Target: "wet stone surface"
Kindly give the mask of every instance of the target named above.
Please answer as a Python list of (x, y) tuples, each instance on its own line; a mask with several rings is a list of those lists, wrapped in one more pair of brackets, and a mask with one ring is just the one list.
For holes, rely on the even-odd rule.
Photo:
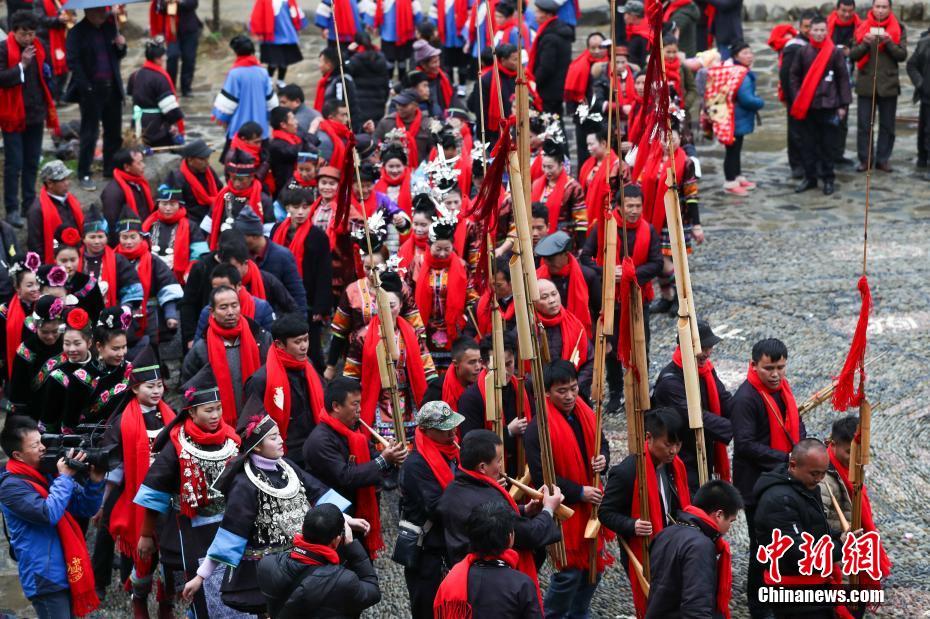
[[(701, 183), (702, 219), (708, 239), (691, 258), (697, 315), (711, 322), (724, 339), (714, 352), (714, 362), (728, 388), (735, 389), (745, 377), (752, 342), (773, 335), (785, 340), (790, 350), (789, 378), (799, 402), (824, 385), (841, 368), (860, 306), (856, 283), (861, 271), (862, 231), (866, 177), (845, 166), (837, 169), (837, 193), (827, 198), (818, 191), (795, 195), (785, 156), (785, 111), (775, 98), (776, 57), (765, 45), (770, 25), (750, 24), (745, 31), (756, 52), (759, 93), (767, 100), (757, 132), (745, 139), (743, 172), (760, 186), (745, 199), (722, 193), (722, 149), (718, 144), (697, 143), (704, 174)], [(926, 241), (930, 228), (930, 185), (914, 168), (916, 108), (910, 101), (913, 90), (903, 71), (892, 175), (877, 171), (872, 179), (869, 275), (874, 301), (868, 356), (886, 355), (867, 370), (869, 399), (879, 406), (872, 420), (873, 453), (867, 476), (875, 516), (894, 566), (881, 616), (914, 617), (930, 607), (930, 579), (926, 559), (930, 546), (930, 525), (925, 498), (930, 492), (930, 461), (926, 450), (929, 431), (925, 356), (930, 346), (930, 263)], [(192, 98), (182, 100), (192, 130), (221, 147), (222, 131), (209, 120), (211, 101), (231, 63), (224, 45), (214, 49), (203, 46)], [(595, 618), (633, 616), (627, 577), (615, 566), (605, 574), (591, 607)], [(402, 569), (387, 558), (377, 560), (383, 595), (382, 602), (364, 616), (389, 618), (409, 616)], [(734, 554), (733, 617), (745, 618), (745, 574), (748, 554), (745, 521), (741, 516), (729, 534)], [(35, 616), (20, 593), (15, 569), (0, 539), (0, 607), (24, 617)], [(651, 379), (670, 359), (675, 343), (674, 320), (665, 316), (652, 316)], [(315, 60), (322, 43), (317, 36), (302, 38), (305, 60), (287, 73), (312, 96), (318, 76)], [(608, 415), (605, 425), (615, 464), (626, 454), (625, 419)], [(825, 405), (805, 418), (809, 435), (825, 437), (838, 414)], [(382, 495), (383, 530), (389, 547), (396, 537), (397, 491)], [(129, 599), (113, 585), (98, 617), (129, 617)], [(126, 68), (140, 65), (141, 45), (131, 45)], [(854, 159), (855, 127), (851, 127), (846, 155)], [(912, 50), (921, 29), (910, 27), (908, 39)], [(76, 117), (76, 106), (64, 111), (64, 119)], [(540, 577), (544, 589), (550, 572), (545, 567)], [(579, 29), (579, 42), (591, 30)]]

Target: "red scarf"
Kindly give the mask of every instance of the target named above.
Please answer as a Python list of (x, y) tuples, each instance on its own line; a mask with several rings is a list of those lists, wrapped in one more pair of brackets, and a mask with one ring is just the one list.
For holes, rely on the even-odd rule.
[[(99, 606), (100, 602), (95, 591), (94, 575), (83, 532), (72, 514), (66, 510), (55, 526), (60, 541), (67, 570), (69, 593), (71, 601), (71, 609), (73, 614), (80, 617), (88, 615)], [(21, 477), (44, 499), (49, 496), (49, 484), (46, 478), (36, 469), (18, 460), (10, 460), (6, 463), (6, 470), (9, 474)]]
[(373, 193), (377, 192), (388, 195), (388, 187), (400, 187), (397, 202), (398, 207), (408, 216), (412, 216), (412, 202), (410, 177), (411, 173), (411, 169), (409, 166), (404, 168), (403, 174), (399, 177), (393, 178), (388, 175), (384, 167), (382, 167), (379, 181), (375, 184)]
[[(490, 334), (492, 330), (491, 299), (490, 298), (491, 290), (486, 290), (479, 299), (477, 307), (477, 314), (478, 328), (482, 335)], [(502, 322), (505, 324), (506, 329), (506, 323), (513, 320), (515, 315), (515, 306), (513, 302), (505, 309), (501, 307)], [(499, 307), (501, 302), (498, 302)]]
[(261, 66), (261, 64), (257, 58), (253, 55), (249, 55), (245, 56), (238, 56), (234, 62), (231, 68), (233, 69), (246, 67)]
[(254, 261), (250, 259), (247, 263), (247, 271), (242, 280), (243, 287), (247, 289), (250, 294), (255, 297), (263, 300), (267, 299), (264, 283), (260, 269)]
[(328, 119), (323, 119), (319, 125), (319, 129), (329, 137), (332, 144), (332, 155), (328, 163), (331, 166), (341, 170), (343, 168), (346, 155), (346, 142), (351, 135), (351, 130), (345, 125), (336, 121)]
[(23, 308), (20, 298), (18, 294), (14, 294), (8, 306), (5, 328), (6, 346), (6, 367), (8, 379), (11, 379), (13, 364), (16, 356), (16, 352), (22, 342), (26, 314)]
[(589, 291), (580, 265), (575, 257), (569, 254), (568, 264), (559, 272), (551, 272), (548, 265), (544, 260), (540, 260), (540, 266), (537, 270), (537, 278), (551, 280), (553, 276), (568, 277), (567, 301), (565, 308), (578, 319), (584, 327), (587, 338), (593, 338), (592, 324), (589, 303)]
[[(863, 483), (862, 490), (861, 526), (865, 532), (877, 531), (873, 516), (871, 504), (865, 485)], [(849, 477), (849, 469), (841, 464), (836, 455), (832, 445), (827, 448), (830, 460), (840, 477), (850, 497), (854, 497), (854, 489)], [(892, 564), (885, 550), (884, 545), (879, 544), (879, 564), (883, 579), (890, 575)], [(860, 573), (860, 583), (867, 586), (879, 584), (866, 574)], [(858, 436), (853, 440), (858, 440)]]
[[(395, 0), (394, 4), (395, 12), (395, 20), (396, 38), (395, 45), (401, 46), (414, 39), (415, 29), (412, 0)], [(376, 0), (375, 27), (380, 29), (384, 22), (383, 0)], [(437, 21), (442, 21), (443, 17), (441, 15)]]
[(317, 178), (313, 178), (309, 180), (304, 180), (301, 175), (299, 170), (295, 168), (294, 172), (292, 176), (292, 181), (297, 183), (301, 188), (314, 188), (318, 186)]
[[(162, 76), (167, 82), (170, 88), (171, 93), (177, 98), (177, 91), (173, 80), (166, 70), (166, 69), (151, 61), (146, 60), (141, 69), (146, 69), (154, 72)], [(183, 119), (176, 122), (178, 132), (183, 136), (185, 132), (185, 127)]]
[(577, 103), (583, 102), (586, 98), (587, 90), (590, 79), (592, 65), (598, 62), (604, 62), (604, 59), (598, 59), (591, 55), (590, 51), (585, 49), (579, 56), (572, 61), (568, 68), (564, 88), (564, 100), (568, 102)]
[[(649, 223), (641, 216), (635, 224), (628, 224), (628, 229), (635, 227), (635, 234), (631, 257), (633, 265), (637, 267), (645, 263), (648, 259), (652, 235)], [(623, 250), (622, 243), (623, 223), (622, 217), (618, 211), (614, 211), (613, 217), (617, 220), (618, 235), (620, 239), (617, 249), (617, 266), (622, 264)], [(603, 267), (603, 260), (605, 236), (603, 229), (605, 226), (598, 225), (598, 255), (597, 264)], [(641, 287), (644, 301), (649, 302), (654, 298), (654, 288), (651, 281)], [(618, 299), (623, 297), (618, 295)]]
[(313, 225), (311, 218), (308, 217), (304, 223), (296, 228), (293, 237), (288, 244), (287, 238), (292, 222), (291, 217), (288, 217), (280, 223), (272, 236), (272, 242), (287, 247), (294, 257), (300, 277), (304, 276), (304, 267), (303, 262), (305, 246), (307, 237)]
[(310, 411), (314, 420), (314, 424), (318, 424), (320, 412), (324, 410), (323, 388), (319, 376), (307, 360), (299, 361), (285, 351), (273, 345), (267, 354), (266, 367), (267, 376), (264, 397), (264, 408), (278, 426), (282, 439), (286, 441), (288, 428), (292, 413), (290, 386), (287, 370), (302, 370), (307, 384)]
[(633, 37), (637, 36), (641, 37), (647, 41), (647, 47), (652, 48), (652, 38), (653, 34), (648, 20), (644, 18), (637, 24), (625, 24), (626, 39), (629, 43)]
[[(187, 210), (182, 206), (171, 218), (166, 217), (158, 210), (152, 213), (145, 221), (142, 226), (143, 232), (149, 232), (157, 221), (170, 226), (176, 225), (173, 248), (173, 264), (172, 269), (178, 281), (183, 283), (190, 267), (190, 222), (187, 218)], [(182, 162), (182, 171), (185, 164)]]
[[(445, 110), (451, 103), (454, 91), (450, 80), (447, 74), (440, 68), (435, 75), (431, 75), (424, 67), (418, 65), (417, 69), (424, 72), (431, 81), (437, 79), (439, 82), (439, 89), (442, 99), (439, 104)], [(440, 24), (441, 29), (444, 25), (444, 19), (438, 19), (436, 23)], [(440, 34), (440, 39), (444, 36)]]
[[(698, 366), (698, 373), (704, 384), (707, 394), (707, 409), (718, 416), (722, 414), (718, 390), (712, 362), (708, 359), (702, 366)], [(725, 443), (714, 441), (714, 469), (718, 474), (720, 478), (726, 481), (731, 481), (731, 473), (730, 464)], [(682, 368), (682, 354), (679, 346), (673, 354), (673, 361), (677, 367)]]
[[(360, 202), (354, 190), (351, 197), (351, 205), (353, 208), (359, 215), (358, 219), (362, 219), (361, 214), (363, 210), (367, 216), (371, 217), (378, 208), (378, 201), (377, 197), (378, 193), (376, 190), (372, 190), (363, 202)], [(364, 272), (358, 276), (360, 277), (364, 276)]]
[[(102, 255), (100, 275), (98, 281), (104, 281), (108, 283), (108, 287), (106, 295), (106, 307), (113, 307), (118, 306), (117, 287), (116, 254), (112, 247), (106, 246)], [(83, 271), (85, 248), (81, 246), (78, 267), (78, 271)]]
[[(537, 595), (540, 601), (540, 608), (542, 608), (542, 598), (538, 583), (538, 576), (535, 561), (532, 550), (525, 549), (518, 551), (513, 551), (517, 556), (515, 564), (511, 566), (530, 577), (536, 587)], [(520, 513), (519, 508), (509, 492), (502, 487), (497, 481), (481, 473), (460, 467), (459, 470), (470, 477), (487, 485), (501, 494), (504, 498), (509, 506), (519, 515)]]
[[(563, 204), (565, 188), (568, 182), (568, 176), (563, 168), (554, 186), (546, 199), (546, 206), (548, 210), (548, 233), (551, 234), (557, 231)], [(548, 179), (544, 176), (533, 181), (532, 184), (531, 196), (532, 202), (539, 202), (542, 198), (544, 192), (548, 184)]]
[(454, 479), (454, 475), (449, 465), (452, 462), (457, 462), (459, 457), (459, 448), (454, 444), (441, 444), (428, 437), (421, 428), (416, 428), (414, 442), (416, 451), (423, 457), (440, 486), (444, 491)]
[(717, 523), (704, 510), (692, 505), (684, 506), (683, 511), (696, 517), (710, 528), (719, 534), (714, 541), (716, 551), (718, 555), (716, 567), (717, 572), (716, 593), (716, 610), (727, 619), (730, 619), (729, 603), (732, 595), (732, 556), (729, 544), (720, 532)]
[[(5, 88), (0, 88), (0, 128), (5, 132), (13, 132), (20, 133), (25, 131), (26, 125), (25, 105), (23, 99), (23, 88), (21, 84), (16, 86)], [(54, 100), (48, 88), (43, 71), (46, 56), (44, 47), (37, 38), (33, 43), (35, 51), (34, 63), (38, 68), (38, 73), (46, 108), (46, 123), (56, 136), (60, 131), (58, 117)], [(19, 64), (21, 60), (21, 49), (13, 36), (8, 36), (6, 43), (8, 59), (7, 68), (13, 67)]]
[(237, 134), (231, 139), (229, 150), (232, 151), (238, 150), (249, 154), (254, 160), (255, 165), (258, 166), (262, 160), (262, 148), (260, 144), (254, 144), (247, 142)]
[[(528, 421), (532, 420), (532, 412), (530, 405), (529, 397), (526, 388), (522, 388), (523, 409), (524, 415)], [(486, 388), (485, 379), (487, 375), (487, 370), (482, 370), (476, 382), (481, 396), (482, 402), (486, 402)], [(510, 385), (514, 388), (515, 394), (518, 392), (518, 384), (516, 378), (512, 376), (509, 380)], [(490, 428), (490, 422), (485, 422), (489, 430)]]
[[(51, 54), (51, 62), (53, 74), (57, 76), (66, 74), (68, 71), (66, 57), (65, 43), (68, 30), (64, 27), (51, 27), (47, 30), (49, 38), (49, 50)], [(60, 14), (64, 2), (58, 3), (54, 0), (44, 0), (44, 8), (46, 16), (54, 18)]]
[(835, 44), (829, 37), (820, 42), (810, 39), (810, 45), (819, 51), (812, 64), (806, 73), (790, 111), (791, 116), (802, 121), (806, 118), (818, 86), (821, 82), (824, 73), (832, 58)]
[(180, 443), (180, 432), (182, 428), (187, 438), (200, 446), (223, 446), (227, 440), (231, 440), (237, 445), (241, 445), (241, 439), (232, 426), (223, 420), (214, 432), (209, 432), (203, 429), (189, 417), (173, 427), (170, 431), (169, 437), (174, 446), (179, 458), (180, 471), (191, 470), (191, 475), (180, 484), (180, 511), (182, 515), (191, 518), (196, 517), (198, 509), (205, 507), (210, 503), (208, 481), (203, 472), (194, 460), (182, 456), (183, 450)]
[(589, 226), (600, 220), (600, 216), (606, 205), (608, 190), (606, 177), (612, 167), (620, 160), (612, 149), (608, 156), (600, 162), (600, 167), (588, 183), (588, 179), (597, 162), (593, 156), (588, 158), (582, 166), (579, 176), (579, 180), (585, 190), (585, 201)]
[(473, 610), (469, 601), (468, 588), (468, 576), (470, 568), (476, 561), (485, 560), (499, 560), (504, 562), (512, 569), (523, 571), (520, 567), (520, 556), (513, 548), (503, 551), (500, 555), (489, 556), (472, 553), (467, 554), (464, 559), (453, 566), (441, 583), (433, 603), (433, 612), (435, 619), (472, 619)]
[(666, 74), (670, 86), (674, 88), (677, 95), (682, 102), (684, 103), (685, 95), (682, 84), (681, 62), (680, 57), (676, 54), (673, 60), (665, 59)]
[[(617, 94), (617, 103), (621, 105), (628, 104), (632, 106), (636, 100), (635, 80), (631, 69), (627, 68), (624, 77), (616, 76), (614, 67), (612, 65), (609, 70), (614, 77), (615, 91)], [(627, 121), (634, 117), (632, 108)]]
[(302, 143), (301, 137), (296, 134), (292, 134), (280, 129), (274, 129), (271, 135), (272, 139), (276, 139), (281, 140), (291, 145), (298, 145)]
[(159, 35), (164, 36), (166, 43), (174, 43), (177, 39), (178, 23), (179, 17), (177, 14), (173, 16), (169, 16), (165, 13), (160, 13), (158, 10), (159, 2), (152, 2), (149, 9), (150, 29), (150, 34), (153, 38)]
[(240, 304), (240, 308), (242, 315), (254, 320), (256, 307), (255, 299), (244, 286), (240, 286), (238, 292), (238, 296)]
[(417, 141), (417, 136), (420, 131), (423, 116), (421, 110), (417, 108), (416, 114), (413, 120), (408, 127), (402, 119), (399, 113), (395, 113), (395, 127), (404, 131), (406, 135), (406, 143), (408, 155), (408, 168), (416, 168), (419, 164), (419, 157)]
[[(654, 538), (664, 527), (665, 515), (663, 511), (656, 470), (651, 454), (647, 448), (644, 455), (645, 461), (647, 493), (649, 498), (648, 513), (644, 515), (639, 498), (639, 486), (638, 479), (634, 478), (633, 495), (630, 518), (647, 520), (652, 524), (653, 530), (650, 539)], [(683, 462), (677, 455), (671, 465), (673, 475), (677, 493), (682, 509), (691, 503), (687, 479), (687, 472)], [(627, 569), (634, 598), (634, 605), (637, 610), (637, 616), (644, 616), (646, 607), (646, 598), (643, 593), (631, 565)], [(642, 562), (642, 545), (638, 543), (630, 544), (634, 555)]]
[[(488, 99), (487, 130), (497, 133), (500, 129), (500, 124), (505, 120), (502, 116), (502, 102), (499, 97), (499, 86), (502, 74), (513, 80), (517, 78), (517, 72), (509, 70), (499, 63), (497, 66), (498, 71), (494, 71), (493, 65), (484, 71), (486, 72), (490, 71), (492, 75)], [(480, 3), (476, 2), (476, 6)]]
[(421, 256), (429, 251), (428, 237), (419, 237), (412, 233), (401, 246), (398, 251), (398, 255), (401, 260), (400, 266), (408, 269), (414, 276), (413, 269), (413, 263), (417, 256)]
[[(272, 0), (257, 0), (254, 5), (250, 20), (250, 28), (252, 33), (262, 41), (270, 43), (274, 41), (275, 33), (275, 15)], [(299, 7), (297, 0), (287, 0), (289, 15), (297, 33), (301, 31), (303, 25), (301, 17), (302, 13)]]
[[(348, 0), (331, 0), (332, 17), (338, 30), (340, 42), (350, 42), (354, 40), (357, 30), (355, 18), (352, 7), (352, 3)], [(332, 32), (334, 39), (335, 37), (335, 31)]]
[(243, 385), (261, 365), (259, 348), (246, 319), (241, 316), (237, 325), (230, 329), (222, 328), (211, 315), (209, 319), (206, 340), (208, 359), (216, 379), (222, 405), (224, 422), (230, 426), (235, 427), (238, 417), (231, 374), (226, 355), (226, 340), (234, 341), (239, 340), (240, 373)]
[[(666, 226), (665, 192), (667, 188), (666, 181), (672, 162), (665, 154), (665, 149), (655, 149), (656, 155), (647, 166), (642, 175), (643, 201), (644, 207), (643, 218), (650, 222), (658, 233)], [(674, 154), (674, 165), (677, 183), (682, 183), (688, 161), (688, 155), (679, 147)], [(677, 187), (672, 189), (677, 191)]]
[(859, 26), (861, 21), (857, 13), (854, 12), (852, 18), (846, 22), (841, 21), (836, 10), (834, 10), (827, 16), (827, 23), (828, 37), (833, 40), (834, 32), (837, 27), (847, 27), (853, 25), (854, 35)]
[[(586, 462), (571, 426), (563, 414), (548, 399), (546, 400), (552, 444), (560, 447), (552, 452), (556, 475), (583, 485), (591, 483), (592, 472), (590, 462)], [(558, 566), (559, 570), (569, 568), (588, 570), (590, 543), (584, 539), (584, 531), (590, 516), (592, 507), (590, 503), (581, 502), (573, 505), (575, 513), (570, 519), (562, 523), (563, 538), (567, 561), (565, 565)], [(582, 431), (585, 452), (589, 459), (599, 455), (594, 452), (595, 432), (595, 421), (593, 412), (579, 397), (576, 401), (573, 414), (579, 421)], [(605, 549), (605, 539), (613, 539), (613, 534), (602, 526), (597, 545), (597, 572), (602, 572), (606, 566), (612, 563), (612, 559)]]
[(319, 112), (322, 112), (322, 108), (325, 102), (326, 91), (328, 86), (329, 80), (333, 73), (331, 70), (330, 72), (323, 74), (318, 81), (316, 93), (313, 107)]
[[(368, 521), (372, 527), (362, 541), (371, 559), (375, 559), (378, 552), (385, 546), (381, 535), (380, 514), (379, 506), (374, 485), (365, 485), (357, 488), (354, 496), (355, 510), (354, 516)], [(350, 457), (355, 462), (355, 466), (360, 467), (371, 461), (368, 435), (359, 430), (353, 430), (334, 418), (325, 410), (320, 413), (319, 422), (328, 426), (347, 441)]]
[[(132, 557), (135, 564), (147, 566), (151, 563), (149, 558), (143, 559), (138, 555), (137, 546), (145, 511), (143, 507), (134, 503), (133, 500), (149, 469), (150, 457), (150, 446), (141, 406), (138, 399), (134, 397), (129, 402), (121, 415), (120, 428), (122, 438), (124, 462), (124, 489), (113, 508), (109, 524), (109, 530), (118, 547), (120, 553), (128, 557)], [(165, 426), (175, 418), (175, 413), (162, 399), (157, 406)]]
[(293, 550), (289, 553), (291, 558), (302, 564), (311, 566), (330, 565), (338, 565), (340, 562), (339, 556), (336, 550), (324, 545), (310, 543), (304, 540), (302, 534), (298, 533), (293, 540)]
[[(431, 252), (427, 251), (424, 255), (424, 260), (419, 275), (415, 292), (415, 300), (424, 325), (429, 325), (432, 315), (436, 290), (431, 283), (431, 274), (434, 269), (438, 271), (446, 271), (447, 279), (444, 289), (440, 290), (440, 296), (445, 300), (445, 315), (444, 320), (448, 337), (449, 345), (458, 337), (459, 331), (465, 311), (467, 280), (466, 270), (459, 256), (454, 250), (449, 257), (440, 261), (433, 257)], [(436, 279), (441, 279), (439, 272)]]
[(471, 149), (466, 149), (463, 142), (462, 150), (458, 160), (453, 168), (459, 171), (458, 182), (463, 201), (468, 200), (471, 193), (473, 182), (473, 165), (471, 157)]
[(556, 20), (556, 16), (552, 16), (539, 24), (536, 34), (529, 51), (527, 69), (531, 74), (535, 75), (539, 41), (546, 28)]
[(793, 447), (800, 439), (800, 419), (796, 403), (788, 381), (783, 378), (777, 391), (781, 394), (786, 410), (784, 417), (771, 394), (777, 392), (769, 390), (764, 384), (750, 364), (747, 375), (747, 380), (758, 393), (763, 401), (767, 413), (770, 435), (770, 448), (787, 453), (789, 453)]
[[(862, 42), (863, 38), (871, 32), (871, 28), (876, 27), (880, 27), (885, 29), (885, 34), (889, 36), (892, 42), (896, 45), (900, 44), (902, 29), (897, 19), (893, 13), (889, 14), (885, 21), (879, 21), (875, 18), (870, 8), (865, 19), (860, 22), (855, 31), (855, 39), (857, 44)], [(859, 69), (863, 69), (868, 62), (870, 57), (870, 53), (866, 53), (863, 57), (858, 60), (856, 64)], [(878, 50), (881, 51), (885, 49), (885, 42), (878, 44)]]
[(247, 203), (260, 218), (264, 218), (261, 199), (262, 193), (262, 184), (257, 179), (253, 179), (252, 185), (244, 190), (235, 190), (228, 184), (219, 192), (214, 200), (211, 215), (211, 229), (209, 241), (211, 250), (215, 251), (217, 247), (225, 213), (225, 196), (228, 192), (239, 198), (247, 198)]
[[(54, 262), (54, 250), (55, 232), (62, 223), (57, 207), (48, 193), (47, 188), (44, 184), (39, 192), (39, 201), (42, 219), (43, 245), (43, 262), (49, 264)], [(77, 229), (82, 229), (84, 218), (81, 204), (74, 195), (69, 192), (66, 196), (66, 204), (69, 208), (75, 220)]]
[(186, 159), (181, 162), (180, 169), (181, 173), (188, 184), (198, 205), (212, 205), (219, 191), (214, 174), (208, 167), (205, 173), (207, 187), (204, 186), (189, 167)]
[(130, 174), (120, 169), (113, 169), (113, 178), (123, 191), (125, 199), (125, 203), (133, 212), (137, 216), (141, 219), (143, 216), (139, 209), (133, 188), (129, 184), (130, 182), (138, 185), (142, 190), (148, 206), (148, 212), (149, 214), (156, 210), (148, 181), (142, 176)]
[(561, 331), (562, 347), (561, 356), (562, 360), (570, 360), (576, 349), (578, 353), (578, 361), (575, 365), (576, 369), (585, 364), (588, 357), (588, 341), (585, 336), (584, 325), (570, 312), (563, 307), (555, 317), (548, 317), (536, 312), (539, 320), (545, 328), (559, 327)]
[(680, 9), (692, 4), (692, 0), (672, 0), (664, 10), (663, 15), (663, 22), (667, 22), (672, 21), (671, 18), (674, 13)]
[(143, 297), (140, 309), (141, 309), (142, 315), (137, 332), (140, 337), (144, 335), (147, 324), (148, 314), (148, 303), (151, 293), (153, 268), (152, 261), (152, 253), (147, 242), (141, 241), (133, 250), (129, 250), (120, 245), (114, 250), (119, 254), (131, 261), (137, 260), (136, 269), (143, 291)]
[[(363, 345), (362, 356), (361, 382), (362, 386), (361, 417), (369, 426), (374, 424), (375, 412), (381, 393), (381, 380), (378, 369), (377, 352), (377, 345), (380, 340), (380, 318), (376, 313), (370, 320)], [(399, 317), (395, 320), (395, 338), (402, 340), (405, 357), (404, 367), (408, 383), (415, 403), (421, 402), (427, 388), (422, 357), (421, 357), (419, 340), (415, 331), (406, 319)], [(394, 414), (402, 414), (402, 411), (393, 411)]]
[(462, 385), (456, 375), (454, 365), (450, 365), (445, 374), (443, 379), (442, 396), (442, 400), (446, 403), (454, 410), (458, 410), (458, 402), (467, 387)]

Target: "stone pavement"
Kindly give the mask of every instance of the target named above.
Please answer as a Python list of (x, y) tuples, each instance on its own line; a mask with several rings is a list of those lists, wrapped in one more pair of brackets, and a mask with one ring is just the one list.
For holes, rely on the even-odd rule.
[[(743, 166), (746, 173), (760, 185), (748, 198), (736, 198), (722, 193), (722, 147), (709, 143), (698, 144), (704, 175), (701, 181), (702, 219), (708, 238), (691, 259), (697, 315), (710, 321), (725, 340), (715, 350), (714, 361), (724, 382), (733, 390), (744, 380), (751, 343), (768, 335), (783, 338), (790, 350), (789, 378), (799, 401), (825, 385), (842, 365), (860, 305), (855, 283), (860, 273), (865, 176), (849, 169), (838, 169), (837, 193), (829, 198), (815, 191), (795, 196), (784, 154), (785, 112), (775, 99), (776, 58), (765, 46), (769, 26), (750, 23), (746, 32), (756, 51), (760, 93), (767, 101), (760, 128), (745, 141)], [(930, 608), (930, 569), (925, 557), (930, 549), (930, 522), (924, 497), (930, 494), (930, 462), (926, 448), (928, 433), (925, 357), (930, 345), (930, 264), (926, 239), (930, 230), (930, 184), (913, 170), (915, 143), (913, 124), (903, 119), (916, 117), (911, 85), (904, 76), (893, 174), (879, 172), (873, 177), (869, 259), (869, 274), (874, 300), (868, 355), (886, 354), (869, 369), (868, 393), (872, 402), (881, 405), (873, 417), (873, 458), (867, 474), (876, 519), (895, 565), (881, 616), (914, 617)], [(230, 63), (225, 47), (202, 52), (193, 99), (183, 101), (194, 129), (219, 144), (222, 134), (209, 120), (210, 103)], [(593, 601), (594, 617), (631, 617), (628, 581), (616, 566), (608, 571)], [(386, 557), (376, 561), (382, 579), (383, 601), (365, 617), (405, 617), (407, 598), (401, 570)], [(742, 516), (731, 532), (734, 555), (734, 617), (747, 617), (743, 591), (747, 556), (745, 526)], [(675, 344), (674, 320), (653, 315), (650, 377), (654, 378), (669, 359)], [(29, 609), (18, 590), (14, 567), (0, 547), (0, 606), (22, 612)], [(316, 36), (303, 38), (305, 61), (288, 72), (311, 97), (318, 77), (314, 60), (322, 43)], [(605, 424), (615, 463), (626, 453), (625, 419), (610, 415)], [(836, 414), (825, 405), (805, 418), (809, 435), (825, 437)], [(383, 495), (385, 539), (394, 542), (397, 516), (396, 491)], [(128, 614), (128, 596), (111, 593), (106, 609), (93, 616), (122, 617)], [(140, 51), (135, 44), (124, 67), (138, 66)], [(911, 50), (920, 31), (910, 28)], [(855, 128), (851, 129), (849, 147), (854, 146)]]

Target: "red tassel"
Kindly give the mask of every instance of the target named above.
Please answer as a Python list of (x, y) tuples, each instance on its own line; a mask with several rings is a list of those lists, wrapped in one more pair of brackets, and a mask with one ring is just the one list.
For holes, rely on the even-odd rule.
[[(835, 378), (837, 382), (832, 401), (835, 410), (844, 411), (853, 406), (859, 406), (864, 396), (864, 385), (865, 379), (864, 360), (867, 342), (867, 331), (869, 316), (872, 306), (872, 298), (867, 278), (864, 274), (859, 280), (858, 285), (861, 297), (860, 313), (848, 355), (841, 371)], [(858, 385), (853, 385), (858, 371)]]
[(503, 175), (508, 162), (509, 154), (512, 149), (511, 128), (516, 120), (511, 116), (500, 128), (500, 136), (491, 154), (492, 162), (487, 171), (475, 199), (463, 212), (463, 219), (470, 218), (477, 224), (481, 240), (479, 258), (474, 277), (474, 286), (480, 294), (487, 288), (488, 270), (487, 244), (485, 241), (489, 233), (493, 240), (497, 235), (500, 195), (503, 185)]
[(334, 215), (334, 227), (338, 234), (344, 234), (348, 232), (351, 207), (352, 187), (355, 182), (354, 152), (356, 143), (354, 134), (350, 134), (346, 144), (345, 155), (336, 197), (336, 207)]
[[(643, 170), (652, 144), (658, 144), (658, 147), (664, 149), (667, 144), (668, 137), (670, 97), (667, 78), (663, 70), (661, 54), (651, 54), (647, 62), (645, 87), (643, 99), (644, 103), (640, 112), (640, 121), (635, 124), (635, 133), (630, 134), (630, 141), (637, 146), (638, 150), (631, 177), (636, 180)], [(651, 0), (646, 3), (646, 16), (651, 25), (653, 41), (658, 41), (662, 30), (662, 5), (658, 0)]]
[(621, 275), (619, 295), (617, 300), (621, 306), (620, 323), (616, 326), (619, 330), (618, 339), (618, 358), (626, 369), (633, 368), (633, 361), (630, 305), (631, 292), (635, 289), (638, 293), (640, 289), (636, 276), (636, 269), (631, 257), (625, 257), (621, 264)]

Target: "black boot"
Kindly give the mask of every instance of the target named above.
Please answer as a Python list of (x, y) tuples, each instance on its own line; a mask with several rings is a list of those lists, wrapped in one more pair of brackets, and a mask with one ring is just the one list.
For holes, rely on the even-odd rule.
[(796, 193), (801, 193), (806, 191), (812, 189), (816, 188), (818, 184), (816, 179), (806, 178), (797, 185), (794, 191)]

